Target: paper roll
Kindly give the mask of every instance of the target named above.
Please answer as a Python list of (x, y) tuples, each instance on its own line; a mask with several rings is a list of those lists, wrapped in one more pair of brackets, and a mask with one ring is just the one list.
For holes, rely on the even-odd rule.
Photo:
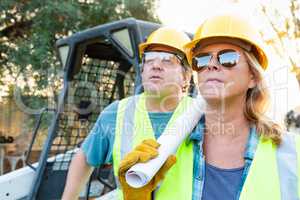
[(199, 121), (204, 112), (205, 106), (206, 105), (204, 100), (201, 96), (197, 96), (197, 98), (193, 99), (191, 105), (185, 110), (181, 116), (179, 116), (171, 127), (167, 128), (157, 140), (160, 145), (158, 152), (159, 153), (157, 157), (151, 160), (146, 163), (139, 163), (133, 166), (127, 171), (125, 175), (126, 181), (131, 187), (138, 188), (145, 186), (154, 176), (162, 166), (170, 155), (175, 154), (179, 146), (192, 131)]

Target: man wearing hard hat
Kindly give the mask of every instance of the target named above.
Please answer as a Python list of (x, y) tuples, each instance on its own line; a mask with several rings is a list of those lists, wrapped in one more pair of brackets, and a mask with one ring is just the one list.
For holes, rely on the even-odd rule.
[[(165, 173), (171, 166), (175, 165), (172, 169), (174, 173), (183, 173), (185, 169), (181, 163), (187, 159), (184, 152), (192, 152), (192, 145), (181, 147), (181, 154), (176, 154), (179, 161), (175, 164), (176, 160), (175, 156), (170, 156), (164, 165), (157, 174), (152, 182), (141, 190), (136, 190), (128, 186), (124, 179), (124, 174), (128, 168), (138, 162), (145, 162), (157, 155), (157, 149), (159, 145), (154, 138), (158, 138), (165, 128), (171, 126), (175, 119), (180, 115), (191, 100), (185, 93), (189, 85), (191, 74), (191, 70), (187, 62), (183, 47), (186, 43), (190, 41), (189, 37), (184, 33), (171, 28), (160, 28), (149, 36), (146, 42), (140, 45), (139, 49), (142, 61), (142, 82), (144, 93), (117, 101), (106, 107), (100, 115), (94, 127), (82, 145), (79, 151), (74, 157), (70, 166), (66, 185), (62, 199), (65, 200), (73, 200), (78, 197), (82, 184), (84, 184), (91, 173), (93, 168), (106, 163), (113, 163), (115, 176), (121, 178), (117, 185), (122, 188), (123, 194), (119, 192), (120, 199), (151, 199), (151, 193), (156, 187), (159, 181), (163, 178)], [(157, 196), (158, 199), (165, 199), (165, 195), (172, 189), (162, 186)], [(186, 182), (184, 175), (180, 181)], [(172, 177), (169, 181), (173, 181)]]

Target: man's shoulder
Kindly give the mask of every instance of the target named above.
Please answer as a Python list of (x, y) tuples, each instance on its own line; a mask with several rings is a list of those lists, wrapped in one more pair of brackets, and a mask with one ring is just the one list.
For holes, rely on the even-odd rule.
[(100, 124), (104, 125), (105, 124), (114, 124), (116, 120), (116, 116), (118, 111), (119, 100), (113, 102), (104, 108), (101, 112), (98, 118), (97, 123)]
[(102, 114), (109, 114), (113, 113), (117, 111), (120, 100), (117, 100), (113, 102), (109, 104), (109, 105), (105, 107), (101, 113)]
[(118, 110), (119, 105), (124, 102), (126, 102), (130, 99), (139, 96), (137, 95), (133, 96), (131, 96), (124, 98), (120, 100), (116, 100), (104, 108), (102, 112), (101, 111), (101, 115), (116, 115), (116, 114)]

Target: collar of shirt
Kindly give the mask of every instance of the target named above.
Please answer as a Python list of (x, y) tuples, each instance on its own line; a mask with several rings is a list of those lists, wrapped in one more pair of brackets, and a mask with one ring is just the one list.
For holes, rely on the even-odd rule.
[[(202, 146), (203, 144), (205, 125), (205, 116), (202, 116), (197, 125), (192, 132), (187, 140), (188, 143), (192, 141), (196, 144), (194, 151), (195, 155), (194, 156), (195, 161), (194, 168), (193, 195), (192, 199), (197, 200), (202, 198), (203, 185), (204, 181), (205, 163)], [(236, 199), (239, 199), (240, 194), (246, 178), (247, 176), (255, 153), (259, 138), (257, 134), (256, 133), (256, 126), (252, 124), (249, 131), (249, 135), (245, 151), (244, 153), (245, 165), (240, 186), (239, 185), (237, 196), (236, 194)]]
[(205, 116), (203, 115), (200, 119), (198, 124), (197, 125), (193, 130), (188, 139), (188, 142), (193, 141), (197, 142), (201, 142), (202, 141), (204, 136), (205, 122)]
[[(243, 158), (253, 160), (254, 155), (257, 145), (259, 138), (257, 134), (256, 133), (256, 127), (255, 125), (251, 125), (249, 132), (249, 135), (246, 147), (246, 150)], [(205, 116), (203, 115), (200, 119), (198, 124), (197, 125), (193, 130), (188, 139), (188, 142), (194, 141), (199, 143), (202, 145), (204, 137), (205, 123)], [(202, 146), (201, 147), (202, 149)]]

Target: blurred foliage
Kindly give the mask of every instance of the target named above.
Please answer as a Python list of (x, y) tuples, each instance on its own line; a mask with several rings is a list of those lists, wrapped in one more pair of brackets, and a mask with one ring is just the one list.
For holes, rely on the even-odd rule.
[[(298, 81), (300, 87), (300, 56), (299, 58), (300, 50), (300, 4), (299, 0), (289, 0), (284, 3), (285, 7), (276, 5), (272, 3), (272, 0), (268, 0), (260, 3), (260, 10), (266, 17), (274, 34), (273, 37), (269, 37), (266, 42), (267, 44), (272, 46), (276, 53), (291, 66), (291, 70), (295, 75)], [(284, 121), (286, 126), (288, 130), (293, 131), (299, 132), (300, 122), (300, 106), (299, 106), (286, 113)]]
[[(272, 45), (276, 51), (277, 54), (279, 55), (289, 63), (290, 63), (292, 70), (296, 75), (300, 86), (300, 56), (299, 58), (300, 50), (300, 2), (297, 0), (290, 0), (286, 1), (286, 9), (278, 6), (274, 6), (270, 0), (268, 1), (260, 3), (260, 8), (262, 12), (267, 18), (270, 25), (272, 29), (275, 34), (275, 37), (270, 38), (265, 42), (269, 45)], [(293, 46), (290, 46), (292, 42)]]
[(50, 96), (53, 100), (50, 104), (56, 101), (59, 91), (62, 86), (62, 71), (54, 46), (56, 40), (62, 38), (66, 37), (78, 31), (82, 30), (105, 23), (129, 17), (156, 22), (160, 22), (155, 13), (156, 0), (53, 0), (49, 1), (45, 0), (0, 0), (0, 89), (0, 96), (4, 94), (12, 96), (17, 87), (20, 95), (25, 97), (27, 106), (31, 108), (49, 106), (49, 100), (45, 101)]

